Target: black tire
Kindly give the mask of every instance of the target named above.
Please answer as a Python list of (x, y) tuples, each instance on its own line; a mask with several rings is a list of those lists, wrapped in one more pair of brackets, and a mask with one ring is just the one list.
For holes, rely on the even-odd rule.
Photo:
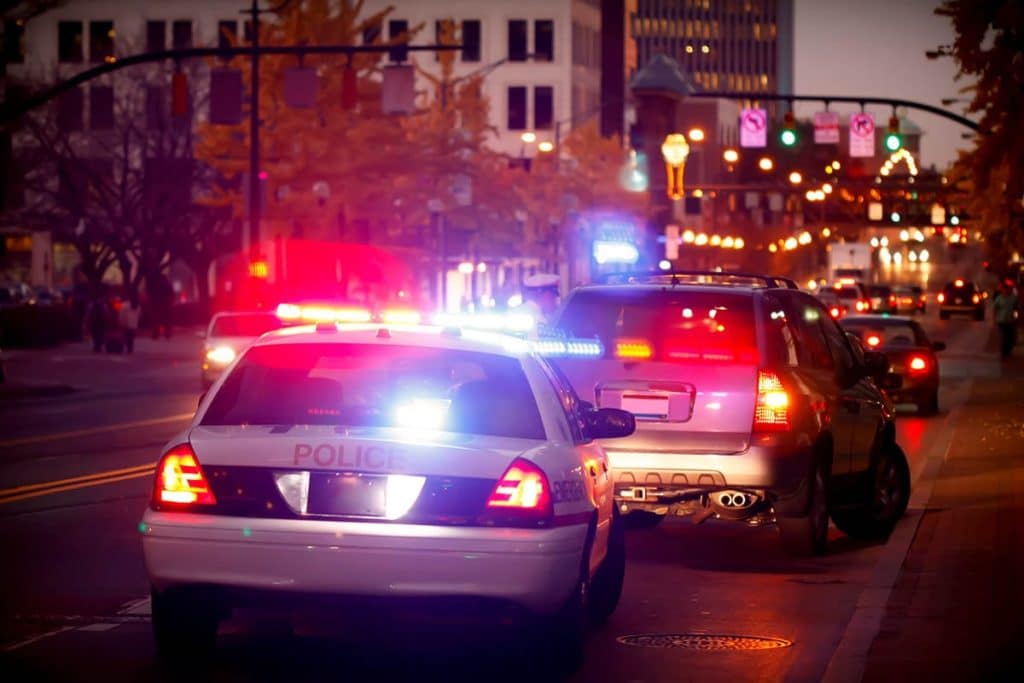
[(950, 312), (940, 311), (939, 316), (941, 320), (949, 320), (950, 318)]
[(822, 464), (817, 462), (809, 479), (809, 490), (806, 514), (798, 517), (778, 517), (777, 522), (781, 542), (785, 553), (795, 556), (823, 555), (827, 547), (828, 523), (828, 500), (826, 476)]
[(641, 510), (634, 510), (621, 517), (625, 527), (633, 530), (650, 529), (656, 527), (662, 523), (667, 515), (658, 514)]
[(897, 444), (891, 442), (884, 447), (876, 464), (871, 483), (870, 500), (862, 506), (851, 510), (837, 511), (833, 516), (833, 520), (838, 528), (852, 538), (865, 539), (881, 539), (887, 537), (906, 510), (910, 495), (910, 472), (906, 456)]
[(626, 567), (626, 547), (624, 525), (617, 509), (613, 510), (606, 557), (591, 582), (589, 602), (589, 617), (595, 625), (604, 624), (618, 606), (623, 587)]
[(937, 414), (939, 411), (938, 389), (920, 398), (917, 404), (917, 411), (920, 416), (931, 416)]
[(212, 597), (199, 591), (176, 589), (159, 592), (154, 589), (151, 593), (152, 628), (158, 656), (166, 663), (186, 662), (194, 658), (204, 659), (212, 655), (215, 648), (220, 615), (217, 603)]
[(589, 560), (592, 541), (592, 536), (586, 544), (581, 562), (580, 576), (570, 595), (558, 613), (549, 619), (534, 637), (539, 636), (539, 640), (534, 643), (542, 658), (547, 661), (550, 670), (558, 676), (567, 676), (579, 668), (583, 661), (590, 614), (590, 600), (592, 584), (589, 577)]

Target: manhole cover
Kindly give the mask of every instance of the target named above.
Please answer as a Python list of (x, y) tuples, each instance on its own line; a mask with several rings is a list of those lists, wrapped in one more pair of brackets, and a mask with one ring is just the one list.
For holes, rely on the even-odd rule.
[(741, 650), (765, 650), (789, 647), (793, 643), (785, 639), (738, 635), (691, 633), (679, 634), (639, 634), (622, 636), (616, 639), (622, 644), (642, 647), (661, 648), (677, 648), (706, 651)]

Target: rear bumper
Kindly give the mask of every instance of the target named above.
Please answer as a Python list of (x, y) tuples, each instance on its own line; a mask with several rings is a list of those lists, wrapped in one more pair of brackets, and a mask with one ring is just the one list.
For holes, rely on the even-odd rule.
[(900, 388), (886, 392), (895, 403), (916, 403), (924, 400), (938, 389), (939, 381), (938, 376), (913, 377), (903, 372), (899, 372), (902, 382)]
[(758, 446), (754, 445), (739, 454), (698, 454), (607, 450), (616, 490), (616, 500), (622, 502), (635, 500), (618, 495), (621, 489), (634, 486), (681, 492), (691, 490), (705, 492), (726, 489), (764, 490), (772, 499), (785, 498), (798, 495), (811, 468), (811, 452), (809, 448), (786, 448)]
[(587, 524), (547, 529), (499, 529), (370, 523), (240, 518), (146, 510), (143, 520), (143, 555), (149, 579), (156, 590), (192, 586), (213, 586), (227, 596), (249, 593), (414, 598), (437, 597), (491, 599), (518, 605), (535, 614), (552, 614), (561, 607), (577, 582), (587, 531)]
[(984, 310), (984, 306), (980, 304), (976, 305), (972, 304), (968, 305), (958, 305), (942, 304), (939, 309), (940, 313), (957, 314), (968, 314), (973, 315)]

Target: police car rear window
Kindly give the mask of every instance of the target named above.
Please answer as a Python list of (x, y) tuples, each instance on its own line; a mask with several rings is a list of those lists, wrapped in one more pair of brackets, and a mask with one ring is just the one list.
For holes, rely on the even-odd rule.
[(556, 325), (571, 336), (582, 338), (600, 338), (605, 351), (605, 357), (630, 360), (755, 362), (757, 358), (752, 297), (748, 294), (724, 291), (654, 290), (625, 287), (618, 289), (580, 291), (571, 297)]
[(277, 344), (254, 347), (248, 350), (216, 394), (201, 423), (206, 425), (323, 425), (430, 430), (527, 439), (545, 439), (545, 433), (533, 393), (518, 359), (493, 354), (412, 346), (356, 344)]
[(219, 316), (214, 321), (210, 336), (219, 337), (258, 337), (265, 333), (281, 327), (281, 322), (276, 316), (265, 314)]

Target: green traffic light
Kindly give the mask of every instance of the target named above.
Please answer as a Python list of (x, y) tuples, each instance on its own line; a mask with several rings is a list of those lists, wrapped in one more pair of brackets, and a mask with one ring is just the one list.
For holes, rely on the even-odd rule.
[(890, 133), (885, 138), (884, 142), (886, 149), (892, 152), (895, 152), (900, 150), (902, 146), (902, 141), (901, 136), (895, 133)]
[(787, 147), (790, 147), (796, 144), (797, 140), (797, 135), (795, 131), (791, 129), (783, 129), (780, 134), (780, 140), (781, 144)]

